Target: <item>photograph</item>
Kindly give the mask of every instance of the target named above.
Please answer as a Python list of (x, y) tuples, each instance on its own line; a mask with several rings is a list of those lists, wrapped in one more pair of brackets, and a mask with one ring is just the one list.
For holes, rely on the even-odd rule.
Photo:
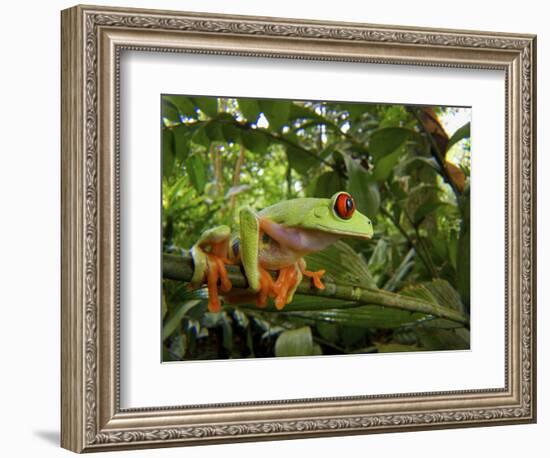
[[(11, 199), (36, 221), (43, 221), (42, 190), (48, 190), (60, 209), (60, 282), (45, 282), (58, 285), (60, 307), (59, 322), (41, 330), (53, 330), (60, 348), (58, 382), (41, 397), (60, 406), (60, 447), (79, 453), (130, 450), (147, 454), (149, 448), (212, 445), (211, 450), (246, 442), (298, 439), (359, 435), (369, 435), (367, 448), (380, 439), (380, 453), (388, 452), (383, 433), (434, 431), (433, 441), (447, 429), (503, 431), (486, 427), (537, 423), (540, 380), (537, 298), (538, 259), (543, 259), (537, 237), (537, 175), (545, 174), (537, 163), (537, 106), (538, 33), (544, 30), (540, 13), (523, 21), (515, 8), (498, 27), (491, 22), (491, 5), (472, 17), (472, 8), (458, 8), (450, 18), (437, 9), (391, 8), (398, 16), (341, 8), (329, 15), (295, 3), (290, 8), (230, 10), (223, 5), (204, 12), (90, 5), (63, 6), (55, 31), (41, 33), (55, 45), (55, 55), (39, 54), (60, 63), (61, 91), (39, 90), (53, 107), (60, 91), (60, 117), (46, 116), (47, 134), (60, 136), (60, 168), (49, 158), (39, 172), (53, 165), (59, 185), (33, 186), (33, 212)], [(485, 440), (505, 450), (533, 449), (533, 437), (509, 435), (514, 441)], [(23, 251), (30, 244), (13, 244), (22, 263), (41, 258)], [(464, 439), (456, 453), (474, 455), (478, 442)], [(21, 189), (21, 174), (13, 173), (13, 189)], [(450, 441), (440, 436), (442, 451)], [(14, 442), (29, 443), (25, 434)]]
[(294, 100), (164, 93), (160, 96), (162, 173), (162, 303), (162, 362), (278, 357), (470, 350), (470, 235), (471, 107), (369, 103), (356, 101)]

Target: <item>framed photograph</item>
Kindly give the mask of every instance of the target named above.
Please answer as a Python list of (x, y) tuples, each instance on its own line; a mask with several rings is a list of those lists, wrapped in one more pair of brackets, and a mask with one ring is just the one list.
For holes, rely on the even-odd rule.
[(535, 422), (536, 418), (536, 287), (535, 36), (527, 35), (85, 6), (78, 6), (62, 11), (62, 447), (80, 452)]

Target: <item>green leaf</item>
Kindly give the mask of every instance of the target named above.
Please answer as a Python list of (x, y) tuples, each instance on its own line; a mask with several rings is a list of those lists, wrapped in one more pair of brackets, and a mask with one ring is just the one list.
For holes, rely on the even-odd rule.
[(243, 131), (241, 136), (244, 147), (248, 150), (255, 153), (260, 154), (264, 154), (267, 152), (267, 148), (269, 144), (265, 134), (259, 130), (248, 129)]
[(168, 311), (165, 294), (164, 288), (163, 288), (161, 300), (162, 302), (162, 318), (164, 319)]
[[(184, 358), (187, 348), (187, 336), (184, 334), (179, 334), (172, 339), (169, 351), (170, 351), (171, 355), (176, 356), (177, 360), (181, 360)], [(174, 358), (169, 358), (164, 360), (170, 360)]]
[(348, 102), (350, 103), (338, 103), (338, 107), (343, 110), (348, 112), (351, 120), (356, 120), (360, 117), (365, 113), (374, 111), (376, 107), (375, 105), (372, 105), (361, 103)]
[(421, 165), (425, 165), (431, 168), (440, 174), (441, 169), (435, 158), (431, 157), (429, 158), (421, 156), (414, 156), (407, 159), (399, 166), (406, 172), (408, 172), (417, 168)]
[(311, 330), (309, 326), (301, 328), (285, 331), (279, 335), (275, 344), (275, 356), (279, 357), (298, 356), (308, 356), (314, 354), (313, 342)]
[(231, 319), (225, 312), (221, 321), (223, 336), (223, 346), (227, 351), (231, 353), (233, 346), (233, 332), (231, 324)]
[(459, 200), (459, 205), (462, 221), (457, 250), (456, 262), (457, 266), (458, 286), (457, 286), (463, 301), (467, 308), (469, 308), (470, 302), (470, 188), (468, 185)]
[(302, 175), (306, 175), (311, 168), (316, 166), (319, 164), (319, 160), (314, 157), (303, 150), (299, 148), (292, 146), (288, 146), (286, 150), (289, 163), (292, 168)]
[(316, 329), (320, 336), (324, 339), (331, 342), (337, 342), (339, 338), (339, 327), (337, 324), (326, 322), (321, 321), (316, 324)]
[(169, 102), (175, 106), (181, 115), (188, 117), (196, 117), (196, 110), (195, 105), (191, 98), (183, 96), (172, 95), (168, 96), (164, 96), (163, 99)]
[(354, 307), (327, 309), (296, 311), (282, 312), (290, 317), (299, 316), (317, 321), (321, 323), (329, 323), (363, 329), (395, 329), (419, 325), (426, 319), (427, 315), (419, 313), (413, 313), (403, 310), (375, 305), (364, 305)]
[(171, 124), (180, 122), (179, 112), (176, 106), (169, 100), (164, 97), (163, 96), (161, 104), (161, 117), (168, 119), (169, 123)]
[(249, 122), (254, 124), (257, 122), (261, 109), (259, 104), (257, 100), (253, 99), (238, 99), (238, 105), (243, 115)]
[(470, 130), (471, 124), (472, 123), (468, 122), (454, 132), (456, 133), (452, 135), (447, 144), (447, 151), (449, 151), (454, 144), (462, 140), (462, 139), (470, 137)]
[(215, 117), (218, 113), (218, 103), (216, 97), (196, 97), (192, 99), (196, 105), (201, 111), (210, 117)]
[(172, 129), (174, 135), (175, 153), (176, 157), (182, 162), (186, 160), (189, 153), (189, 147), (190, 149), (189, 140), (189, 132), (187, 128), (181, 127), (176, 127)]
[(287, 123), (290, 114), (291, 102), (287, 101), (275, 100), (260, 100), (260, 106), (261, 110), (264, 114), (268, 121), (271, 129), (274, 131), (279, 131), (283, 125)]
[(186, 170), (192, 185), (200, 195), (203, 193), (207, 180), (207, 170), (203, 160), (199, 155), (193, 154), (187, 158), (185, 164)]
[(373, 174), (375, 179), (379, 182), (383, 182), (387, 180), (392, 172), (395, 166), (403, 154), (405, 149), (399, 148), (392, 153), (386, 155), (382, 157), (377, 160), (374, 166)]
[(387, 281), (384, 285), (383, 289), (387, 291), (395, 291), (400, 282), (402, 282), (404, 279), (413, 268), (414, 266), (414, 260), (416, 253), (414, 248), (411, 248), (407, 253), (391, 277)]
[(457, 292), (446, 280), (440, 279), (432, 280), (434, 281), (411, 285), (403, 289), (400, 294), (421, 299), (427, 302), (440, 305), (440, 306), (464, 312), (464, 308), (460, 296)]
[(185, 315), (194, 307), (202, 301), (199, 300), (190, 300), (179, 305), (163, 326), (163, 340), (166, 340), (177, 328), (180, 324)]
[(306, 256), (307, 266), (309, 270), (318, 270), (325, 269), (327, 277), (331, 277), (336, 282), (370, 288), (376, 288), (376, 284), (369, 272), (368, 266), (363, 257), (343, 241), (338, 241), (324, 250)]
[(423, 221), (425, 217), (433, 213), (442, 207), (454, 207), (453, 205), (446, 202), (428, 200), (428, 201), (419, 206), (416, 210), (414, 214), (413, 221), (415, 225), (419, 224)]
[(405, 143), (405, 142), (413, 132), (409, 129), (400, 127), (390, 127), (386, 128), (383, 128), (376, 131), (371, 135), (369, 143), (369, 150), (372, 156), (376, 159), (393, 152)]
[(308, 107), (294, 103), (292, 103), (291, 106), (289, 116), (290, 119), (309, 119), (317, 121), (321, 123), (326, 123), (327, 121), (325, 118), (317, 113), (312, 109)]
[(463, 299), (465, 304), (469, 306), (470, 300), (470, 230), (466, 229), (460, 236), (458, 244), (457, 257), (457, 264), (458, 286), (460, 294)]
[(207, 149), (209, 148), (210, 144), (210, 140), (203, 126), (199, 126), (194, 132), (191, 138), (191, 141), (195, 144), (203, 147)]
[(163, 176), (166, 177), (170, 175), (173, 167), (174, 159), (174, 138), (173, 134), (170, 129), (164, 128), (162, 131), (162, 164)]
[(222, 126), (218, 122), (210, 121), (205, 126), (204, 130), (210, 142), (224, 142), (225, 138), (224, 134), (222, 130)]
[(464, 328), (464, 332), (457, 332), (453, 329), (428, 328), (424, 327), (416, 331), (418, 340), (419, 340), (422, 347), (427, 350), (466, 350), (470, 348), (470, 343), (469, 332)]
[(378, 186), (372, 175), (367, 172), (360, 164), (350, 157), (346, 155), (345, 160), (348, 173), (348, 191), (354, 198), (358, 210), (372, 219), (378, 212), (380, 204), (380, 196)]
[(395, 343), (375, 343), (376, 347), (379, 353), (407, 352), (422, 351), (422, 348), (415, 345), (410, 345)]
[[(346, 301), (339, 299), (325, 298), (321, 298), (314, 296), (296, 294), (291, 303), (287, 305), (283, 311), (278, 311), (273, 307), (269, 307), (264, 310), (275, 313), (279, 315), (289, 313), (305, 311), (315, 311), (330, 310), (334, 308), (338, 308), (357, 307), (357, 302), (350, 301)], [(243, 309), (256, 307), (254, 305), (246, 305), (240, 306), (244, 308)]]
[(342, 330), (341, 337), (343, 342), (346, 347), (355, 346), (363, 343), (365, 338), (366, 333), (365, 328), (359, 327), (355, 325), (350, 326), (345, 326)]
[(329, 198), (337, 192), (341, 191), (345, 189), (345, 179), (338, 173), (334, 171), (326, 172), (319, 176), (315, 184), (314, 197), (320, 197)]
[(223, 123), (222, 128), (223, 135), (225, 142), (230, 143), (237, 143), (241, 142), (242, 133), (241, 130), (231, 123)]

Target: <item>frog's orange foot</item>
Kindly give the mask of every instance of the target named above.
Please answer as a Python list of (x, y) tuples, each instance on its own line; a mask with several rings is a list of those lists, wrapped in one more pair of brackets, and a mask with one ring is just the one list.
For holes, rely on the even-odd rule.
[(313, 283), (316, 288), (321, 290), (325, 289), (325, 287), (321, 280), (321, 277), (325, 274), (326, 270), (322, 269), (324, 270), (315, 271), (303, 270), (303, 275), (312, 278)]
[(208, 310), (211, 312), (219, 312), (221, 309), (221, 304), (218, 291), (218, 281), (220, 284), (220, 292), (227, 293), (232, 289), (232, 285), (229, 279), (225, 265), (225, 264), (230, 262), (226, 259), (217, 255), (208, 253), (207, 255), (208, 263), (207, 281), (209, 298), (208, 305)]
[(289, 303), (291, 294), (295, 290), (296, 284), (300, 281), (296, 267), (294, 265), (287, 267), (280, 270), (278, 278), (275, 284), (275, 293), (276, 297), (275, 302), (275, 307), (279, 310), (283, 309), (287, 303)]
[(263, 308), (267, 305), (267, 301), (270, 296), (272, 297), (276, 295), (276, 288), (275, 283), (272, 278), (268, 271), (260, 267), (259, 266), (260, 278), (260, 288), (256, 296), (256, 303), (257, 307)]

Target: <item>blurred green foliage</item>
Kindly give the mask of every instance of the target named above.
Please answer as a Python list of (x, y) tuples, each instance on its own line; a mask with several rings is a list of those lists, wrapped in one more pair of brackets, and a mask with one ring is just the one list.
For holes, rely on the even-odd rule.
[[(260, 209), (285, 199), (307, 196), (326, 197), (344, 189), (354, 196), (358, 209), (373, 220), (376, 235), (369, 241), (345, 240), (307, 259), (309, 267), (327, 269), (327, 276), (337, 281), (406, 294), (439, 303), (469, 313), (469, 187), (470, 161), (469, 122), (447, 134), (441, 122), (459, 114), (468, 119), (470, 109), (336, 102), (321, 102), (166, 95), (162, 97), (162, 207), (163, 251), (176, 253), (191, 246), (204, 230), (224, 223), (238, 229), (238, 209), (245, 204)], [(206, 290), (189, 291), (185, 284), (163, 279), (163, 361), (208, 359), (453, 349), (469, 348), (469, 330), (454, 323), (422, 314), (326, 298), (297, 295), (291, 305), (279, 312), (247, 306), (225, 306), (219, 314), (208, 313)]]

